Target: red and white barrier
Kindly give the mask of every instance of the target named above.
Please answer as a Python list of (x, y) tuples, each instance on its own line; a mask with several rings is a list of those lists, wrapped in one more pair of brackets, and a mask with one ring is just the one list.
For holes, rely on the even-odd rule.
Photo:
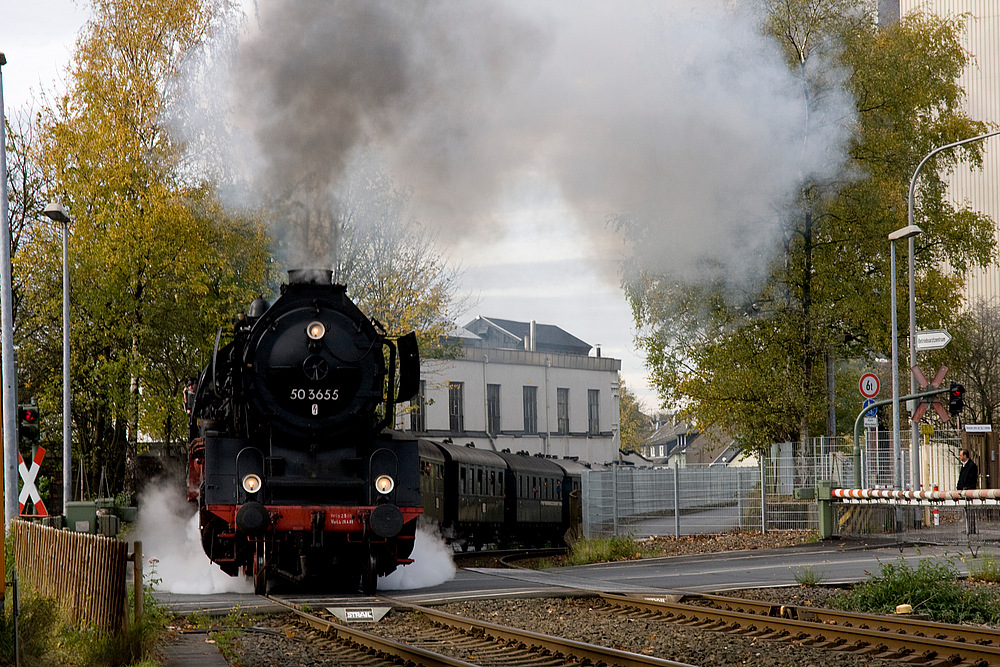
[(985, 489), (944, 491), (930, 490), (924, 491), (881, 489), (850, 489), (839, 488), (830, 490), (833, 498), (845, 500), (886, 500), (909, 501), (979, 501), (989, 504), (994, 504), (1000, 501), (1000, 489)]

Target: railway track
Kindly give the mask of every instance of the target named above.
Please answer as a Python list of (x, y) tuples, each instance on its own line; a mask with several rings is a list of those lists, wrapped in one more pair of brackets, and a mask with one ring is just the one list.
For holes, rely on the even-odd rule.
[(964, 665), (980, 667), (1000, 664), (1000, 630), (938, 623), (900, 616), (891, 617), (777, 604), (711, 595), (617, 595), (605, 594), (600, 596), (609, 612), (627, 614), (640, 613), (672, 623), (778, 641), (793, 641), (802, 645), (853, 653), (931, 667)]
[(551, 636), (456, 615), (389, 599), (385, 600), (398, 610), (419, 616), (419, 620), (406, 624), (406, 637), (383, 636), (378, 625), (370, 630), (342, 623), (327, 611), (305, 610), (303, 606), (272, 598), (277, 603), (287, 608), (299, 622), (305, 624), (319, 635), (314, 640), (328, 642), (341, 653), (339, 657), (345, 665), (403, 664), (430, 667), (532, 667), (582, 667), (586, 665), (601, 665), (627, 667), (692, 667), (682, 663)]
[[(686, 664), (655, 656), (673, 655), (668, 647), (638, 653), (552, 636), (563, 632), (572, 637), (574, 628), (598, 625), (594, 613), (629, 621), (645, 621), (648, 627), (660, 623), (699, 631), (786, 644), (794, 656), (798, 646), (830, 651), (851, 660), (877, 658), (930, 667), (981, 667), (1000, 664), (1000, 630), (938, 623), (902, 616), (879, 616), (710, 595), (666, 594), (622, 595), (576, 596), (577, 603), (563, 606), (555, 615), (565, 622), (545, 628), (550, 635), (479, 620), (466, 616), (414, 605), (389, 598), (359, 602), (359, 606), (378, 604), (396, 610), (385, 623), (339, 623), (327, 609), (315, 609), (326, 602), (300, 601), (296, 604), (272, 597), (312, 631), (312, 641), (328, 642), (330, 647), (359, 657), (337, 659), (345, 665), (397, 664), (438, 666), (505, 665), (555, 667), (602, 664), (633, 667)], [(538, 630), (533, 621), (511, 617), (504, 621)], [(612, 646), (629, 646), (620, 638), (610, 640)], [(597, 634), (577, 634), (577, 639), (591, 640)]]

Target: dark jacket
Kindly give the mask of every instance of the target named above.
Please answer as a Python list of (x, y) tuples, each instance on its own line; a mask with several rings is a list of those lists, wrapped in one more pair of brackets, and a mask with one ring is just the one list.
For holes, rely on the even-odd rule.
[(959, 475), (957, 485), (957, 490), (977, 489), (978, 473), (978, 467), (970, 458), (963, 466)]

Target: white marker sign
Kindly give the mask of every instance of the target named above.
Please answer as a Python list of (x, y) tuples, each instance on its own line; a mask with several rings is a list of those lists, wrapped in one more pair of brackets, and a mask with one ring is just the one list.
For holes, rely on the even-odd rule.
[(936, 330), (916, 331), (916, 351), (922, 351), (943, 349), (952, 339), (950, 333), (942, 329)]

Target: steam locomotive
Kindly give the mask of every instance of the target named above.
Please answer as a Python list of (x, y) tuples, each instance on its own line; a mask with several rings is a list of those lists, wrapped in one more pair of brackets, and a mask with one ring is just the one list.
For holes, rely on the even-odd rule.
[(189, 500), (198, 504), (202, 545), (209, 558), (233, 577), (241, 573), (253, 578), (255, 593), (265, 593), (269, 580), (336, 582), (372, 594), (379, 578), (410, 562), (417, 520), (422, 511), (418, 442), (385, 430), (392, 424), (395, 404), (410, 400), (419, 386), (419, 357), (414, 333), (392, 339), (377, 321), (364, 315), (327, 270), (292, 270), (273, 305), (259, 298), (234, 323), (231, 342), (221, 346), (222, 328), (217, 335), (211, 361), (200, 375), (187, 405), (190, 413), (187, 490)]

